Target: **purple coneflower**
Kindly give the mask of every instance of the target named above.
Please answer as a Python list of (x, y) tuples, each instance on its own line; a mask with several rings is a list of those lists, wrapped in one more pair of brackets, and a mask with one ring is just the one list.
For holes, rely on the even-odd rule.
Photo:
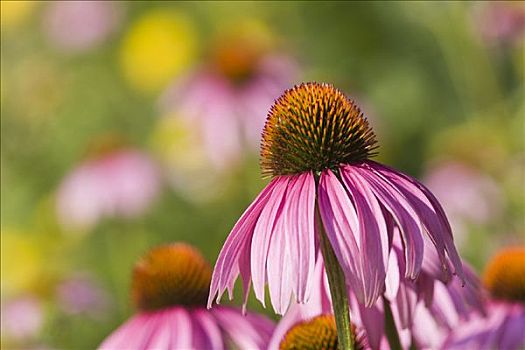
[(476, 314), (469, 319), (462, 322), (456, 327), (452, 329), (445, 343), (444, 348), (449, 349), (497, 349), (516, 350), (525, 349), (525, 247), (516, 247), (503, 250), (490, 262), (485, 272), (484, 281), (492, 298), (487, 303), (486, 317)]
[[(216, 263), (208, 302), (210, 306), (216, 295), (218, 300), (227, 289), (231, 295), (235, 279), (241, 274), (246, 294), (251, 280), (257, 298), (264, 303), (264, 286), (268, 283), (271, 302), (277, 313), (284, 314), (293, 294), (298, 303), (308, 302), (316, 258), (316, 248), (320, 246), (326, 263), (338, 330), (344, 332), (350, 329), (345, 282), (356, 296), (358, 301), (368, 307), (372, 307), (385, 288), (386, 273), (394, 235), (401, 237), (406, 279), (418, 278), (425, 254), (424, 237), (433, 243), (428, 246), (438, 254), (441, 270), (446, 271), (450, 267), (463, 278), (461, 262), (454, 245), (450, 226), (442, 208), (430, 191), (416, 180), (393, 169), (370, 160), (376, 146), (375, 136), (359, 107), (330, 84), (305, 83), (286, 91), (271, 108), (263, 132), (261, 151), (262, 173), (274, 178), (239, 219), (223, 246)], [(351, 335), (347, 334), (339, 342), (343, 348), (351, 347)]]
[(141, 151), (127, 146), (123, 146), (110, 135), (97, 141), (88, 155), (87, 159), (82, 162), (67, 175), (60, 185), (57, 196), (57, 213), (60, 221), (66, 228), (81, 229), (88, 229), (94, 225), (103, 218), (116, 217), (131, 218), (144, 213), (159, 192), (161, 182), (159, 170), (154, 162), (148, 155)]
[(265, 349), (274, 327), (273, 323), (264, 317), (249, 313), (243, 316), (239, 310), (229, 307), (223, 307), (213, 310), (206, 310), (206, 300), (212, 273), (211, 268), (197, 250), (187, 244), (177, 243), (157, 247), (153, 249), (137, 262), (133, 271), (132, 298), (139, 312), (115, 331), (100, 345), (100, 349), (227, 349), (232, 347), (242, 349)]

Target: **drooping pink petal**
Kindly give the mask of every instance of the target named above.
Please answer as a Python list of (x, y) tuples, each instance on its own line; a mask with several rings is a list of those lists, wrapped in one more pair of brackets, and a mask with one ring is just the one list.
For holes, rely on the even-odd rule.
[(445, 250), (451, 260), (459, 277), (464, 278), (460, 259), (453, 243), (450, 227), (442, 209), (437, 200), (429, 198), (431, 194), (425, 187), (415, 180), (403, 174), (372, 161), (366, 163), (391, 186), (398, 189), (401, 194), (408, 200), (421, 219), (426, 231), (436, 248), (441, 260), (443, 269), (447, 268), (447, 261), (445, 257)]
[(220, 328), (210, 312), (199, 309), (192, 312), (192, 319), (195, 327), (193, 327), (195, 336), (194, 343), (196, 349), (211, 349), (222, 350), (224, 347), (224, 342)]
[(389, 257), (388, 267), (386, 276), (385, 285), (385, 297), (392, 301), (394, 300), (398, 292), (400, 283), (401, 283), (400, 278), (400, 269), (399, 264), (396, 253), (391, 253)]
[(314, 268), (315, 256), (315, 191), (315, 181), (311, 173), (308, 173), (299, 175), (295, 183), (289, 185), (289, 195), (286, 202), (284, 210), (285, 214), (284, 222), (285, 230), (276, 234), (282, 234), (286, 233), (287, 245), (291, 253), (291, 273), (297, 276), (295, 285), (293, 291), (299, 303), (303, 303), (308, 300)]
[(284, 216), (282, 210), (277, 215), (276, 232), (272, 236), (269, 249), (267, 266), (268, 282), (271, 303), (276, 313), (283, 315), (288, 307), (295, 282), (296, 277), (291, 273), (292, 263), (291, 255), (297, 253), (291, 252), (287, 244), (288, 242), (286, 236), (288, 233), (284, 224)]
[(358, 247), (360, 243), (359, 230), (359, 225), (355, 208), (342, 185), (336, 177), (330, 170), (326, 170), (321, 175), (319, 182), (318, 193), (319, 209), (322, 223), (332, 247), (340, 265), (345, 273), (347, 283), (356, 295), (360, 302), (365, 302), (365, 298), (364, 283), (359, 261), (360, 252)]
[(400, 230), (404, 245), (405, 258), (407, 265), (406, 278), (415, 279), (419, 273), (422, 263), (424, 254), (423, 234), (419, 219), (417, 215), (405, 198), (399, 192), (387, 185), (378, 177), (372, 172), (360, 167), (355, 167), (355, 171), (364, 179), (381, 203), (392, 216)]
[(365, 304), (368, 306), (372, 305), (383, 290), (386, 273), (386, 267), (388, 263), (389, 248), (387, 227), (378, 202), (376, 198), (365, 183), (361, 182), (361, 178), (357, 177), (349, 166), (341, 171), (342, 178), (355, 204), (356, 209), (359, 222), (360, 248), (360, 253), (359, 257), (365, 289)]
[(131, 319), (122, 325), (105, 340), (99, 347), (99, 349), (105, 349), (109, 350), (125, 348), (146, 349), (151, 338), (156, 329), (157, 329), (159, 316), (157, 313), (144, 313), (135, 316)]
[[(194, 347), (194, 343), (193, 339), (194, 335), (192, 331), (192, 322), (189, 311), (181, 307), (176, 307), (169, 311), (171, 312), (168, 315), (169, 319), (165, 321), (172, 324), (174, 332), (172, 346), (173, 349), (191, 349)], [(149, 350), (153, 347), (148, 347)]]
[(208, 301), (208, 307), (211, 307), (214, 298), (217, 294), (217, 303), (227, 287), (232, 294), (233, 284), (239, 273), (239, 259), (242, 253), (241, 249), (252, 235), (257, 220), (262, 210), (268, 202), (271, 193), (276, 185), (280, 182), (280, 178), (274, 178), (265, 188), (243, 214), (235, 225), (222, 248), (220, 252), (213, 272)]
[(265, 296), (264, 296), (266, 280), (266, 271), (269, 247), (273, 232), (276, 234), (284, 235), (284, 232), (275, 232), (277, 219), (277, 215), (281, 213), (283, 209), (283, 201), (289, 181), (289, 177), (281, 177), (274, 187), (266, 206), (262, 210), (254, 229), (251, 244), (251, 268), (254, 292), (258, 300), (265, 306)]
[(239, 349), (266, 349), (268, 343), (275, 326), (271, 321), (264, 317), (259, 315), (248, 314), (244, 316), (237, 310), (225, 307), (219, 307), (211, 310), (212, 315), (216, 318), (217, 322), (223, 331), (233, 342)]
[(171, 310), (161, 311), (158, 313), (156, 325), (154, 328), (148, 343), (143, 347), (153, 349), (167, 349), (171, 348), (174, 341), (173, 337), (175, 336), (173, 329), (173, 325), (170, 321), (170, 316), (169, 314)]
[(385, 331), (384, 324), (384, 317), (382, 301), (378, 300), (374, 306), (370, 307), (365, 307), (360, 303), (358, 303), (358, 307), (360, 319), (363, 327), (366, 331), (369, 343), (372, 349), (379, 349), (381, 342), (384, 337)]
[(410, 191), (411, 186), (414, 194), (418, 192), (414, 190), (416, 189), (424, 195), (417, 198), (426, 198), (425, 204), (432, 208), (433, 212), (437, 214), (438, 227), (440, 227), (439, 232), (444, 242), (445, 249), (449, 258), (454, 266), (455, 273), (464, 281), (465, 279), (462, 267), (462, 263), (453, 241), (453, 237), (450, 224), (442, 207), (435, 196), (422, 184), (416, 180), (404, 174), (387, 167), (374, 162), (370, 162), (377, 167), (382, 168), (384, 173), (389, 173), (392, 178), (402, 179), (401, 183)]

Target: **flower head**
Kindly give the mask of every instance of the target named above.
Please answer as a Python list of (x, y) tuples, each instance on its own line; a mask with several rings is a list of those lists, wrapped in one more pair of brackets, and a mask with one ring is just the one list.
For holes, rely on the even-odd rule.
[[(453, 242), (450, 226), (442, 208), (432, 193), (416, 180), (393, 169), (369, 160), (375, 145), (374, 136), (359, 108), (336, 89), (326, 84), (306, 83), (285, 92), (277, 101), (270, 111), (263, 135), (261, 163), (264, 175), (274, 175), (272, 180), (239, 219), (226, 241), (217, 260), (213, 275), (208, 305), (227, 290), (231, 293), (237, 276), (241, 275), (246, 294), (251, 280), (257, 298), (264, 303), (265, 283), (269, 285), (270, 299), (277, 313), (284, 314), (293, 295), (299, 303), (308, 302), (317, 254), (320, 232), (324, 231), (343, 271), (347, 283), (361, 304), (371, 307), (384, 291), (387, 266), (394, 236), (401, 240), (401, 258), (405, 264), (404, 277), (416, 280), (429, 249), (438, 256), (437, 268), (445, 277), (456, 273), (463, 278), (462, 265)], [(425, 239), (430, 243), (425, 248)]]
[(511, 349), (516, 350), (525, 348), (525, 334), (522, 329), (525, 324), (525, 247), (515, 247), (505, 249), (500, 252), (489, 262), (484, 275), (484, 281), (492, 297), (486, 303), (486, 314), (473, 314), (470, 318), (462, 320), (456, 327), (452, 328), (443, 346), (448, 349), (462, 349), (466, 348), (487, 349)]
[(152, 249), (136, 263), (133, 271), (132, 298), (138, 309), (145, 310), (155, 310), (174, 305), (183, 305), (188, 307), (205, 305), (212, 271), (207, 261), (191, 246), (184, 244), (171, 244)]
[(335, 321), (333, 315), (321, 315), (309, 320), (300, 322), (291, 328), (286, 334), (280, 345), (280, 350), (294, 350), (299, 349), (312, 350), (317, 349), (336, 350), (338, 347), (337, 333)]
[(264, 317), (249, 313), (244, 317), (238, 309), (225, 307), (209, 311), (205, 308), (207, 291), (209, 287), (211, 272), (210, 266), (195, 248), (183, 243), (175, 243), (157, 247), (148, 252), (136, 263), (133, 273), (132, 298), (139, 312), (107, 338), (101, 345), (100, 349), (131, 349), (136, 348), (173, 349), (228, 349), (231, 342), (236, 348), (264, 349), (273, 330), (273, 324)]
[(516, 301), (525, 303), (525, 247), (516, 247), (514, 248), (508, 248), (499, 252), (487, 266), (484, 275), (484, 281), (493, 298), (511, 301)]
[(358, 106), (340, 91), (328, 84), (309, 83), (300, 85), (286, 91), (277, 100), (270, 110), (263, 132), (261, 150), (261, 166), (263, 174), (275, 176), (299, 174), (308, 171), (321, 172), (328, 169), (336, 170), (342, 164), (350, 164), (359, 162), (369, 158), (376, 146), (375, 136), (364, 115)]

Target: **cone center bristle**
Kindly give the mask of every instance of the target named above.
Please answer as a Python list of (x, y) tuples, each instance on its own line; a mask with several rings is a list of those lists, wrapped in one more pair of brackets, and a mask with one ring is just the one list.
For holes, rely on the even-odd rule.
[(270, 110), (263, 132), (261, 151), (261, 165), (263, 174), (271, 176), (296, 174), (308, 171), (320, 172), (326, 169), (337, 169), (340, 164), (349, 164), (359, 162), (371, 157), (376, 146), (375, 136), (367, 120), (358, 106), (341, 92), (329, 84), (305, 83), (286, 91), (275, 103)]
[(335, 321), (333, 315), (321, 315), (309, 320), (301, 322), (292, 327), (285, 335), (279, 346), (279, 350), (296, 350), (300, 349), (305, 350), (316, 350), (320, 349), (329, 350), (336, 350), (338, 347), (337, 331)]
[(487, 267), (484, 274), (484, 281), (493, 298), (511, 301), (516, 301), (525, 303), (525, 247), (507, 249), (502, 251), (494, 257)]
[(171, 244), (158, 247), (151, 250), (136, 263), (133, 271), (132, 298), (137, 308), (141, 310), (154, 310), (176, 305), (191, 306), (205, 306), (209, 289), (212, 271), (210, 266), (197, 250), (187, 244)]

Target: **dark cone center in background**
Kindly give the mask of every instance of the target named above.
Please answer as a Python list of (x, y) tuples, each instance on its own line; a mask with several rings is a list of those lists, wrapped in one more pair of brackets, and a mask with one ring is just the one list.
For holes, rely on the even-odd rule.
[(208, 263), (197, 250), (187, 244), (171, 244), (158, 247), (151, 250), (137, 262), (133, 270), (132, 293), (132, 299), (139, 310), (154, 310), (177, 305), (182, 305), (187, 307), (196, 306), (205, 306), (211, 280), (212, 269)]
[(525, 247), (506, 249), (497, 254), (486, 267), (484, 275), (484, 281), (487, 288), (491, 292), (492, 297), (509, 301), (519, 301), (525, 303)]

